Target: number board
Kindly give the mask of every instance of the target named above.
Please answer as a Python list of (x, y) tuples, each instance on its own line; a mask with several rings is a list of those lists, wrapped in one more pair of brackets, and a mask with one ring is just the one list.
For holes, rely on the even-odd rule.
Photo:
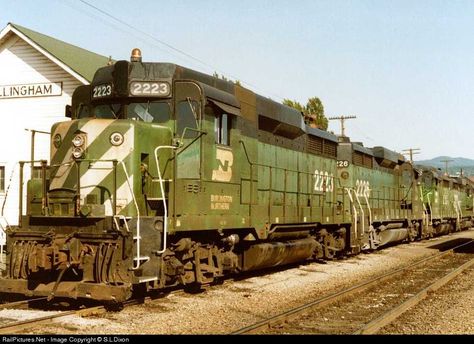
[(100, 98), (107, 97), (112, 95), (112, 85), (110, 84), (101, 84), (103, 85), (98, 85), (92, 88), (92, 98)]
[(169, 82), (153, 82), (135, 81), (130, 83), (130, 91), (131, 95), (135, 96), (150, 97), (166, 97), (170, 96), (171, 92), (171, 88)]
[(345, 160), (338, 160), (337, 163), (337, 167), (340, 168), (347, 168), (349, 165), (349, 161)]

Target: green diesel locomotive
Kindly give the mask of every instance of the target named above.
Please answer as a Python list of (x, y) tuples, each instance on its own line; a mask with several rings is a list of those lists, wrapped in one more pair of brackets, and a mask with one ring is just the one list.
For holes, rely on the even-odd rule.
[(160, 289), (173, 286), (199, 286), (212, 283), (227, 275), (313, 259), (327, 259), (377, 248), (389, 243), (415, 239), (469, 227), (473, 216), (472, 185), (465, 180), (440, 177), (426, 168), (415, 168), (400, 155), (382, 147), (369, 148), (309, 126), (300, 112), (254, 93), (236, 84), (169, 63), (143, 63), (138, 50), (134, 50), (131, 62), (121, 61), (98, 70), (91, 85), (79, 87), (75, 92), (68, 113), (72, 120), (55, 124), (51, 131), (51, 158), (49, 167), (43, 162), (42, 178), (28, 181), (26, 212), (20, 202), (20, 225), (7, 233), (8, 256), (7, 269), (0, 283), (0, 292), (33, 296), (79, 298), (121, 302), (131, 297), (132, 291)]

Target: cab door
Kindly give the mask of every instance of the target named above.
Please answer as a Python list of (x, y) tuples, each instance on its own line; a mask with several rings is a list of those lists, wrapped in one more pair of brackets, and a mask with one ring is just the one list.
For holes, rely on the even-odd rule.
[(198, 221), (201, 210), (201, 206), (203, 194), (202, 179), (202, 139), (203, 133), (201, 129), (202, 125), (202, 93), (199, 85), (191, 81), (175, 81), (175, 101), (174, 105), (175, 121), (174, 137), (179, 143), (179, 147), (176, 151), (175, 168), (174, 194), (172, 207), (177, 230), (189, 230), (202, 228), (202, 224)]
[(200, 180), (202, 175), (201, 166), (201, 127), (202, 117), (201, 113), (202, 101), (202, 95), (200, 87), (196, 83), (188, 81), (177, 81), (175, 84), (175, 138), (180, 140), (181, 146), (177, 152), (177, 179)]

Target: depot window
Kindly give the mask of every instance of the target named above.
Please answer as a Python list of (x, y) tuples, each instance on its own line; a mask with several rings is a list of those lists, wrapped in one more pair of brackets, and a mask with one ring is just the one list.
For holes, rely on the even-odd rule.
[(0, 193), (1, 193), (5, 192), (5, 166), (0, 166)]

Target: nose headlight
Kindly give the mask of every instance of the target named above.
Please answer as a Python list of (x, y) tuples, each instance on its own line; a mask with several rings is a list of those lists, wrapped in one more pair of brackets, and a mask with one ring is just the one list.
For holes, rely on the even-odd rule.
[(83, 146), (85, 141), (83, 136), (79, 135), (77, 135), (73, 138), (72, 142), (75, 147), (79, 147)]
[(53, 139), (53, 144), (55, 148), (59, 148), (60, 144), (61, 146), (62, 140), (61, 136), (60, 134), (56, 134)]
[(124, 141), (124, 138), (122, 134), (115, 132), (117, 133), (113, 133), (110, 137), (110, 141), (112, 145), (117, 146), (121, 145)]
[(72, 154), (75, 159), (78, 159), (82, 157), (84, 152), (84, 150), (80, 147), (75, 147), (74, 149), (73, 147)]

